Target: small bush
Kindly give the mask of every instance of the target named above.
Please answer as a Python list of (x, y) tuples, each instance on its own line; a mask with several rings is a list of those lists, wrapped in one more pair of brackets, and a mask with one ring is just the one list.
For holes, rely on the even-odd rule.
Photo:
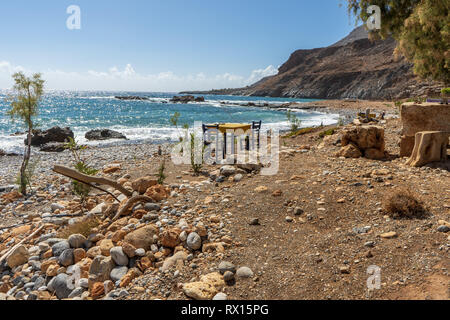
[(324, 138), (326, 136), (330, 136), (336, 133), (336, 132), (335, 128), (334, 128), (327, 130), (323, 131), (320, 133), (319, 134), (320, 138)]
[(441, 94), (445, 96), (449, 96), (450, 94), (450, 88), (444, 88), (441, 90)]
[(165, 161), (163, 161), (160, 166), (158, 172), (158, 184), (162, 185), (164, 182), (166, 178), (165, 171)]
[(410, 219), (417, 218), (421, 218), (425, 217), (428, 213), (422, 202), (416, 198), (414, 194), (409, 190), (399, 190), (387, 198), (384, 208), (386, 212), (393, 218), (399, 218), (397, 219), (405, 218)]
[(100, 221), (96, 218), (89, 218), (84, 220), (68, 226), (64, 228), (60, 231), (58, 233), (58, 237), (63, 239), (67, 239), (70, 235), (75, 234), (81, 234), (87, 238), (89, 235), (93, 233), (92, 230), (100, 225)]
[(312, 127), (306, 127), (308, 128), (303, 128), (295, 132), (292, 132), (288, 134), (285, 136), (283, 137), (295, 137), (306, 134), (313, 132), (316, 129)]

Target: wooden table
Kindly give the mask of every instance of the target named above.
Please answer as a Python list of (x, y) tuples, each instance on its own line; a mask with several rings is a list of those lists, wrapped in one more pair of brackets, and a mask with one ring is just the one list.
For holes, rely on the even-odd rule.
[(224, 138), (224, 145), (223, 156), (224, 160), (226, 158), (227, 148), (227, 133), (232, 133), (232, 154), (234, 150), (234, 136), (236, 131), (241, 130), (245, 133), (249, 130), (251, 130), (252, 126), (251, 124), (235, 123), (226, 123), (224, 124), (220, 124), (219, 127), (219, 131), (223, 134)]
[[(251, 124), (239, 123), (225, 123), (223, 124), (219, 124), (219, 131), (223, 134), (224, 140), (223, 158), (225, 159), (226, 155), (227, 145), (227, 133), (232, 133), (233, 137), (232, 141), (234, 141), (234, 136), (236, 131), (241, 130), (245, 133), (249, 130), (251, 130), (252, 126)], [(206, 125), (206, 127), (215, 127), (212, 125)]]
[(238, 130), (241, 129), (245, 132), (251, 129), (252, 125), (251, 124), (233, 123), (227, 123), (223, 124), (220, 124), (219, 126), (219, 130), (223, 133), (227, 133), (227, 131), (233, 131), (233, 133)]

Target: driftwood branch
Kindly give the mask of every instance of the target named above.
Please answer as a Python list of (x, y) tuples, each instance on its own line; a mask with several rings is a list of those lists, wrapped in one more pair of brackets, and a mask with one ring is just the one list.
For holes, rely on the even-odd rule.
[(153, 203), (154, 201), (153, 199), (147, 196), (142, 196), (144, 195), (140, 196), (135, 196), (129, 199), (126, 203), (117, 213), (111, 221), (111, 223), (118, 219), (119, 218), (129, 210), (133, 208), (135, 204), (139, 203), (140, 202)]
[(89, 176), (81, 173), (73, 169), (64, 166), (54, 165), (53, 171), (57, 173), (86, 184), (90, 186), (110, 194), (109, 192), (91, 184), (94, 183), (101, 185), (107, 185), (112, 187), (124, 194), (125, 196), (130, 197), (132, 196), (132, 193), (121, 185), (114, 181), (106, 178), (102, 177)]
[(3, 260), (7, 259), (10, 254), (19, 246), (27, 241), (32, 238), (44, 228), (44, 226), (42, 226), (40, 227), (27, 237), (22, 240), (17, 244), (14, 246), (5, 254), (0, 258), (0, 264), (1, 264)]

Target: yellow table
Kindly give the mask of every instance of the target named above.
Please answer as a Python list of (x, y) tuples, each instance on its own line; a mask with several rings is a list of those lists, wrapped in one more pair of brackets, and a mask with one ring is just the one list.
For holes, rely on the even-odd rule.
[(251, 124), (233, 123), (226, 123), (224, 124), (220, 124), (219, 127), (220, 132), (225, 133), (232, 130), (234, 134), (234, 132), (241, 129), (245, 132), (251, 129), (252, 125)]

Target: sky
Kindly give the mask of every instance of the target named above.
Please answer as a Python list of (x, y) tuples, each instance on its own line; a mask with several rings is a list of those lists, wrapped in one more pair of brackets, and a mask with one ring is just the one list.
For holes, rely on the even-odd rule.
[[(28, 74), (42, 72), (48, 90), (95, 90), (173, 92), (185, 90), (207, 90), (215, 88), (230, 88), (250, 85), (265, 76), (276, 74), (279, 66), (284, 63), (295, 50), (321, 47), (330, 45), (344, 37), (355, 27), (355, 22), (348, 17), (344, 0), (128, 0), (39, 0), (1, 1), (0, 8), (0, 88), (12, 87), (11, 74), (17, 71), (23, 71)], [(67, 21), (73, 28), (77, 21), (74, 11), (67, 12), (68, 6), (77, 5), (80, 10), (79, 29), (68, 28)]]

